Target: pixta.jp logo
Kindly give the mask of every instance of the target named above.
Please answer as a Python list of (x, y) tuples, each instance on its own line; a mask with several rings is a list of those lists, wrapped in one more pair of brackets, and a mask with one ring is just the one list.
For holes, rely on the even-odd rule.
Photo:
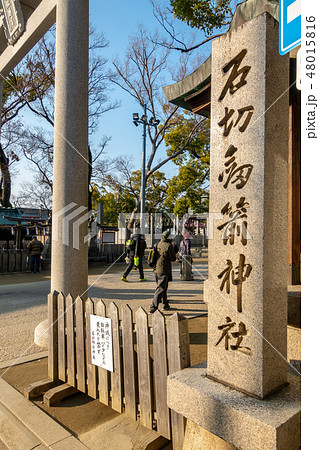
[[(75, 249), (80, 249), (80, 228), (82, 224), (87, 223), (94, 215), (94, 211), (87, 211), (87, 207), (83, 206), (79, 206), (75, 203), (71, 203), (53, 214), (52, 219), (52, 241), (61, 242), (62, 244), (67, 246), (71, 245)], [(87, 242), (97, 234), (97, 229), (96, 222), (92, 222), (89, 232), (84, 236), (83, 243)], [(69, 244), (71, 240), (73, 244)]]

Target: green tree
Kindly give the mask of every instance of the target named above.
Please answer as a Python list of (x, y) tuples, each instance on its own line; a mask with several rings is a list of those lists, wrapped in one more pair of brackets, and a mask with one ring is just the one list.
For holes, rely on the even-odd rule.
[(232, 18), (232, 6), (233, 2), (230, 0), (195, 0), (191, 1), (185, 0), (170, 0), (170, 2), (174, 16), (183, 21), (193, 28), (197, 28), (203, 31), (208, 36), (213, 34), (215, 27), (219, 29), (229, 24)]
[[(139, 203), (140, 199), (141, 177), (141, 170), (134, 171), (130, 159), (123, 157), (119, 157), (116, 161), (115, 165), (116, 173), (106, 175), (103, 182), (103, 188), (111, 191), (116, 198), (119, 206), (119, 212), (126, 213), (131, 213)], [(163, 210), (168, 184), (164, 173), (157, 171), (149, 176), (146, 186), (145, 199), (146, 212), (151, 213)]]
[[(191, 1), (185, 0), (170, 0), (170, 7), (164, 7), (156, 0), (152, 0), (153, 9), (153, 13), (165, 34), (157, 37), (156, 43), (164, 48), (177, 50), (185, 54), (197, 49), (206, 43), (226, 32), (227, 28), (231, 22), (237, 5), (242, 0), (195, 0)], [(176, 25), (176, 19), (181, 20), (194, 29), (196, 29), (203, 33), (203, 37), (198, 34), (187, 40), (182, 36)]]
[(118, 199), (114, 193), (106, 192), (104, 188), (93, 185), (92, 188), (92, 205), (93, 209), (97, 209), (97, 203), (99, 202), (103, 203), (103, 224), (110, 226), (117, 226), (118, 222), (118, 216), (121, 211), (121, 207), (124, 205), (119, 203)]
[[(165, 199), (167, 195), (168, 182), (163, 172), (156, 171), (148, 178), (148, 182), (146, 186), (146, 211), (149, 213), (162, 212), (165, 207)], [(141, 171), (140, 173), (140, 179), (141, 177)]]
[(165, 141), (168, 155), (175, 153), (177, 148), (185, 141), (190, 129), (200, 120), (201, 124), (196, 135), (186, 146), (187, 151), (174, 158), (173, 161), (179, 168), (178, 174), (170, 179), (168, 183), (167, 194), (164, 204), (171, 211), (181, 216), (188, 212), (188, 207), (197, 212), (204, 212), (208, 211), (208, 191), (210, 164), (210, 139), (209, 120), (202, 121), (198, 116), (188, 111), (184, 111), (183, 114), (179, 114), (178, 119), (165, 136)]
[[(136, 204), (139, 200), (141, 183), (141, 171), (131, 171), (132, 167), (129, 160), (124, 158), (119, 158), (117, 162), (117, 173), (113, 175), (107, 174), (101, 186), (94, 184), (92, 187), (92, 205), (93, 209), (97, 209), (97, 202), (103, 202), (103, 216), (104, 224), (116, 226), (118, 222), (118, 217), (120, 213), (125, 213), (129, 214), (135, 209)], [(146, 188), (146, 212), (151, 213), (162, 211), (164, 207), (164, 202), (166, 195), (168, 183), (165, 177), (164, 173), (157, 171), (150, 176)]]

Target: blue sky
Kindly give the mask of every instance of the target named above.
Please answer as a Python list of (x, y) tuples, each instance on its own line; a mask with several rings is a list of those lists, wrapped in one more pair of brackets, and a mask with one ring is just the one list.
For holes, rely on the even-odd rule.
[[(150, 30), (159, 27), (153, 15), (152, 5), (150, 0), (117, 0), (115, 3), (108, 0), (93, 0), (90, 5), (90, 22), (96, 26), (98, 31), (104, 32), (110, 44), (105, 53), (110, 62), (117, 57), (123, 60), (129, 41), (129, 36), (135, 33), (140, 23)], [(142, 109), (130, 95), (119, 88), (115, 87), (110, 97), (121, 100), (121, 107), (106, 114), (100, 125), (99, 134), (111, 136), (111, 140), (107, 151), (110, 156), (121, 154), (122, 155), (132, 155), (137, 169), (141, 160), (142, 146), (142, 127), (135, 127), (132, 121), (132, 113), (137, 112), (141, 115)], [(195, 32), (181, 22), (179, 26), (180, 31), (190, 35)], [(176, 171), (176, 166), (172, 163), (165, 166), (164, 171), (171, 175)], [(171, 84), (174, 81), (167, 77), (167, 84)], [(164, 146), (159, 153), (162, 155), (166, 152)], [(166, 0), (161, 3), (168, 6), (170, 2)], [(179, 56), (178, 51), (175, 57)]]
[[(136, 32), (140, 23), (150, 30), (154, 30), (158, 25), (153, 15), (151, 0), (117, 0), (112, 2), (108, 0), (90, 0), (90, 22), (94, 25), (98, 32), (103, 32), (109, 42), (109, 46), (104, 51), (104, 56), (108, 59), (110, 68), (113, 59), (117, 57), (124, 58), (129, 41), (129, 37)], [(140, 169), (142, 152), (142, 127), (135, 127), (132, 121), (132, 113), (137, 112), (141, 115), (142, 109), (130, 95), (114, 85), (114, 89), (110, 93), (111, 100), (120, 100), (121, 105), (118, 109), (107, 112), (101, 120), (98, 132), (92, 141), (98, 143), (103, 135), (111, 136), (111, 140), (106, 150), (108, 157), (132, 155), (136, 169)], [(32, 181), (32, 168), (22, 160), (17, 167), (17, 174), (13, 176), (13, 194), (17, 195), (21, 189), (21, 184), (25, 181)], [(34, 117), (26, 110), (21, 114), (22, 121), (32, 124), (36, 124)], [(177, 172), (176, 167), (172, 162), (162, 168), (170, 176)], [(179, 31), (191, 35), (195, 32), (179, 21)], [(166, 155), (164, 147), (159, 151), (159, 155)], [(169, 0), (162, 0), (162, 5), (169, 5)], [(166, 84), (174, 82), (168, 76)], [(210, 47), (209, 43), (204, 51), (209, 52)], [(178, 51), (175, 58), (179, 56)]]
[[(115, 3), (108, 0), (96, 0), (90, 2), (90, 21), (98, 30), (104, 32), (109, 42), (109, 47), (105, 50), (105, 54), (110, 63), (115, 57), (124, 58), (129, 40), (129, 36), (135, 33), (139, 24), (154, 26), (154, 17), (152, 11), (152, 6), (150, 0), (139, 0), (135, 1), (129, 0), (117, 0)], [(142, 144), (142, 127), (136, 127), (132, 122), (132, 113), (137, 111), (140, 115), (141, 108), (129, 94), (114, 86), (114, 90), (110, 93), (111, 99), (117, 99), (121, 101), (121, 105), (118, 109), (107, 112), (101, 121), (98, 134), (103, 135), (111, 136), (111, 141), (108, 146), (107, 152), (111, 157), (117, 155), (132, 155), (138, 167), (138, 163), (141, 158)]]

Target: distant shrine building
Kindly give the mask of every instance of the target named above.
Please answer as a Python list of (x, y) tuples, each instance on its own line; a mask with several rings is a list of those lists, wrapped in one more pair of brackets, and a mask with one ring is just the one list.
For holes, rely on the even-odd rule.
[[(288, 280), (289, 285), (300, 285), (301, 236), (301, 208), (300, 204), (301, 198), (301, 167), (300, 163), (301, 155), (301, 92), (296, 87), (296, 61), (297, 49), (290, 51), (290, 69), (289, 92), (289, 160), (288, 217), (288, 267), (289, 271)], [(213, 62), (211, 56), (191, 74), (175, 84), (164, 87), (164, 92), (168, 101), (185, 109), (208, 118), (215, 113), (211, 109), (211, 97), (214, 87), (211, 83), (211, 75)], [(267, 12), (278, 21), (279, 3), (263, 0), (249, 0), (238, 5), (228, 32), (234, 30), (260, 14)]]

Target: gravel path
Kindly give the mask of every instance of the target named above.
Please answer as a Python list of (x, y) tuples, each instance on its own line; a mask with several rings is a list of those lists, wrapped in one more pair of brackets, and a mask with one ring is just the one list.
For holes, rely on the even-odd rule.
[[(35, 281), (29, 276), (25, 276), (30, 282), (15, 284), (0, 285), (0, 361), (4, 361), (45, 350), (33, 344), (34, 329), (39, 323), (47, 318), (47, 295), (50, 289), (50, 280), (40, 281)], [(102, 274), (89, 276), (89, 282), (90, 286), (88, 294), (95, 302), (102, 298), (108, 306), (113, 300), (121, 310), (127, 303), (134, 312), (141, 306), (148, 312), (155, 289), (154, 275), (150, 269), (145, 269), (146, 282), (139, 282), (138, 271), (132, 271), (128, 278), (130, 283), (123, 283), (120, 278), (125, 266), (118, 266)], [(179, 266), (175, 265), (173, 271), (173, 281), (169, 285), (168, 296), (172, 310), (164, 314), (172, 314), (177, 311), (188, 317), (200, 314), (207, 313), (207, 307), (203, 300), (203, 282), (207, 277), (207, 264), (201, 261), (193, 266), (194, 280), (189, 282), (181, 281), (179, 277)], [(14, 281), (14, 275), (11, 275), (11, 280)]]

